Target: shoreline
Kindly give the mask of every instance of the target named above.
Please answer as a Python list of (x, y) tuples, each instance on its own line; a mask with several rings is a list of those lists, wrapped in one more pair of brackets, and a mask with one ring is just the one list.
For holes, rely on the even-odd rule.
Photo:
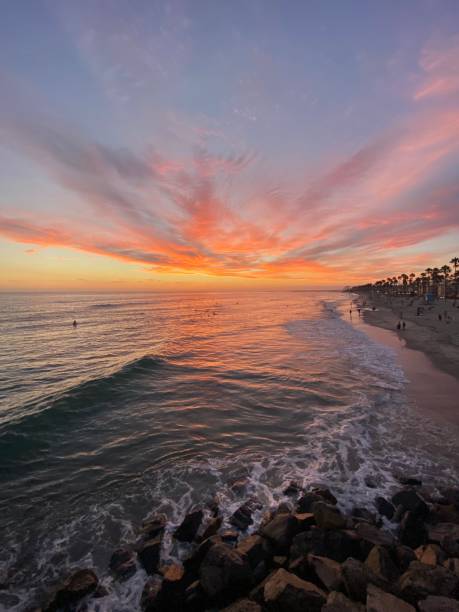
[[(449, 305), (450, 322), (439, 321), (438, 314), (440, 310), (444, 314), (445, 308), (433, 307), (424, 317), (416, 317), (417, 301), (410, 306), (398, 299), (389, 304), (381, 299), (372, 299), (367, 293), (360, 293), (354, 303), (367, 304), (362, 310), (362, 316), (357, 318), (355, 311), (352, 324), (359, 327), (374, 340), (393, 349), (408, 380), (408, 394), (422, 412), (430, 418), (459, 428), (459, 309), (455, 310)], [(403, 319), (406, 323), (406, 330), (397, 330), (397, 323)]]

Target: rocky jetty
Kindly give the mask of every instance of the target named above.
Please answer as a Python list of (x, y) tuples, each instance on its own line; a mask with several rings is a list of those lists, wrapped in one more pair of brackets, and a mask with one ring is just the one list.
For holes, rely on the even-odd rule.
[[(168, 527), (165, 515), (154, 515), (143, 525), (137, 544), (131, 548), (121, 548), (114, 552), (108, 565), (114, 580), (125, 581), (142, 567), (148, 576), (139, 604), (145, 612), (190, 612), (222, 610), (226, 612), (303, 612), (307, 611), (342, 612), (434, 612), (459, 611), (459, 490), (448, 489), (434, 496), (423, 489), (419, 479), (400, 475), (399, 482), (404, 486), (389, 499), (376, 496), (372, 508), (356, 508), (344, 515), (333, 493), (323, 486), (304, 490), (294, 482), (283, 491), (287, 499), (276, 509), (267, 509), (261, 521), (255, 522), (254, 514), (264, 511), (258, 500), (251, 498), (241, 504), (225, 523), (215, 503), (210, 507), (192, 508), (172, 535), (175, 541), (186, 542), (188, 553), (181, 563), (165, 563), (162, 558), (162, 542)], [(42, 608), (42, 612), (84, 610), (89, 598), (104, 597), (105, 593), (92, 569), (81, 568), (60, 585)]]

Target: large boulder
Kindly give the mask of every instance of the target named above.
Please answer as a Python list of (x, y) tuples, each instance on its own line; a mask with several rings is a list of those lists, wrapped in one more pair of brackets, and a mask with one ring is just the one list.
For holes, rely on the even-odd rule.
[(260, 504), (254, 500), (248, 500), (238, 508), (230, 518), (230, 523), (239, 529), (243, 531), (247, 529), (253, 522), (252, 514), (256, 510), (260, 508)]
[(322, 502), (315, 502), (312, 507), (312, 511), (314, 515), (315, 521), (318, 526), (323, 529), (340, 529), (346, 527), (346, 520), (337, 507), (333, 505)]
[(352, 558), (348, 558), (342, 565), (342, 573), (345, 593), (353, 600), (364, 602), (366, 601), (367, 589), (368, 585), (372, 584), (384, 590), (389, 590), (394, 593), (395, 588), (386, 580), (375, 574), (371, 569), (361, 562)]
[(342, 572), (340, 563), (331, 559), (314, 555), (308, 555), (307, 561), (308, 561), (309, 570), (312, 571), (316, 579), (329, 591), (338, 591), (342, 589), (343, 583)]
[(313, 486), (310, 491), (312, 494), (317, 495), (328, 503), (334, 505), (338, 504), (336, 498), (327, 487), (321, 485), (319, 486)]
[(380, 514), (390, 520), (392, 520), (394, 516), (395, 512), (395, 508), (393, 504), (385, 499), (385, 497), (377, 496), (374, 501), (375, 506)]
[(246, 557), (253, 570), (262, 562), (271, 559), (273, 553), (271, 545), (267, 539), (259, 535), (250, 535), (239, 543), (235, 550), (242, 556)]
[(155, 538), (163, 533), (165, 529), (167, 522), (167, 518), (165, 514), (161, 513), (155, 513), (148, 518), (144, 521), (140, 533), (144, 540), (150, 540)]
[(261, 529), (261, 534), (270, 541), (276, 554), (283, 554), (287, 551), (298, 528), (298, 522), (294, 515), (288, 514), (278, 514)]
[(452, 523), (439, 523), (428, 528), (428, 540), (441, 546), (441, 547), (450, 557), (459, 557), (459, 525)]
[(401, 543), (414, 549), (420, 546), (426, 541), (427, 533), (424, 523), (424, 519), (417, 513), (413, 511), (408, 511), (404, 514), (400, 524), (398, 535)]
[(148, 574), (152, 574), (156, 572), (158, 568), (160, 559), (161, 547), (162, 544), (160, 536), (144, 543), (138, 551), (138, 557), (141, 564), (145, 570)]
[(361, 603), (352, 601), (343, 594), (342, 592), (333, 591), (328, 594), (326, 605), (322, 607), (322, 612), (365, 612), (365, 606)]
[(203, 590), (211, 601), (222, 603), (228, 602), (238, 596), (243, 594), (249, 589), (252, 584), (252, 571), (249, 563), (246, 557), (242, 555), (236, 550), (223, 543), (218, 543), (210, 547), (201, 565), (199, 571), (200, 582)]
[(261, 606), (256, 602), (247, 598), (243, 598), (235, 602), (224, 608), (221, 612), (262, 612)]
[(442, 564), (446, 557), (444, 551), (436, 544), (428, 544), (419, 547), (414, 551), (418, 560), (424, 564), (433, 566)]
[(193, 554), (184, 561), (184, 565), (187, 572), (193, 574), (197, 573), (200, 565), (210, 549), (210, 548), (216, 544), (222, 543), (222, 538), (218, 535), (214, 535), (200, 543), (198, 547), (194, 549)]
[(438, 595), (448, 597), (454, 597), (458, 594), (459, 588), (459, 577), (454, 574), (442, 566), (431, 567), (414, 560), (406, 572), (401, 576), (398, 584), (403, 597), (414, 604), (430, 595)]
[(308, 492), (303, 495), (297, 502), (297, 513), (308, 513), (312, 512), (313, 504), (319, 502), (324, 501), (324, 498), (319, 495), (315, 493)]
[(55, 592), (49, 604), (45, 607), (44, 612), (56, 612), (60, 609), (69, 609), (76, 605), (81, 599), (94, 592), (98, 586), (98, 579), (95, 573), (90, 569), (80, 569), (71, 575)]
[(373, 546), (378, 546), (393, 547), (396, 542), (393, 536), (388, 532), (367, 523), (362, 522), (356, 525), (355, 529), (357, 536), (361, 539), (365, 553), (368, 554)]
[(397, 580), (400, 576), (400, 572), (391, 557), (387, 549), (381, 546), (374, 546), (370, 552), (365, 562), (365, 566), (372, 572), (383, 580), (390, 582)]
[(132, 576), (136, 571), (136, 552), (126, 548), (122, 548), (114, 551), (109, 562), (109, 567), (114, 576), (119, 580), (125, 580)]
[(284, 569), (279, 569), (268, 577), (264, 585), (263, 594), (264, 602), (267, 609), (274, 612), (288, 611), (291, 612), (303, 612), (306, 610), (310, 612), (319, 612), (326, 601), (326, 593), (310, 582), (305, 581), (294, 575)]
[(415, 612), (415, 608), (413, 606), (389, 593), (385, 592), (374, 585), (369, 584), (367, 589), (366, 612)]
[(413, 512), (420, 516), (426, 516), (429, 510), (427, 505), (423, 498), (413, 489), (408, 488), (400, 491), (393, 495), (392, 502), (395, 507), (402, 506), (403, 510)]
[(222, 525), (223, 519), (221, 516), (218, 516), (210, 518), (205, 527), (204, 531), (200, 537), (200, 540), (203, 541), (216, 534)]
[(458, 576), (459, 576), (459, 558), (450, 558), (443, 562), (443, 566), (447, 568), (450, 571), (454, 573)]
[(401, 544), (396, 546), (393, 550), (393, 557), (395, 562), (401, 573), (404, 573), (408, 569), (411, 562), (416, 560), (416, 556), (414, 551), (409, 547)]
[(459, 612), (459, 601), (449, 598), (441, 596), (430, 596), (423, 600), (418, 602), (418, 607), (420, 612)]
[(195, 538), (200, 527), (203, 519), (203, 512), (200, 508), (187, 514), (183, 520), (174, 533), (174, 538), (182, 542), (192, 542)]
[(360, 540), (353, 531), (345, 530), (324, 530), (317, 527), (312, 527), (307, 531), (298, 534), (293, 538), (290, 550), (290, 561), (312, 554), (330, 558), (336, 561), (341, 562), (350, 557), (361, 558), (361, 552)]

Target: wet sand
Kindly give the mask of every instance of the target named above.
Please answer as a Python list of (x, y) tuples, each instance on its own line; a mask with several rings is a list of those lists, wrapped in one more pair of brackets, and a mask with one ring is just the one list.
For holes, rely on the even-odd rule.
[[(373, 299), (367, 294), (361, 294), (358, 301), (361, 305), (366, 300), (366, 308), (362, 309), (360, 318), (355, 308), (352, 317), (353, 324), (361, 327), (373, 339), (389, 346), (395, 351), (409, 382), (408, 393), (415, 401), (418, 408), (431, 418), (445, 420), (459, 428), (459, 309), (453, 307), (452, 303), (446, 305), (442, 303), (431, 307), (424, 307), (424, 316), (416, 316), (417, 306), (422, 305), (422, 301), (399, 298), (389, 300), (384, 297)], [(397, 330), (397, 323), (403, 318), (406, 323), (406, 330)], [(448, 314), (448, 322), (445, 321), (445, 310)], [(442, 321), (438, 317), (438, 313), (442, 314)]]

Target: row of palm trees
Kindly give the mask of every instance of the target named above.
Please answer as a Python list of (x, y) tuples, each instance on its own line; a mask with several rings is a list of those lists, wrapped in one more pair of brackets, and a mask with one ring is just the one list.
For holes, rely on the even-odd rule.
[(386, 278), (365, 286), (384, 294), (392, 296), (406, 295), (419, 296), (430, 294), (434, 297), (453, 297), (457, 300), (459, 285), (459, 257), (453, 257), (450, 262), (451, 265), (445, 265), (440, 268), (428, 268), (423, 272), (418, 275), (412, 273), (408, 274), (404, 273), (397, 276)]

